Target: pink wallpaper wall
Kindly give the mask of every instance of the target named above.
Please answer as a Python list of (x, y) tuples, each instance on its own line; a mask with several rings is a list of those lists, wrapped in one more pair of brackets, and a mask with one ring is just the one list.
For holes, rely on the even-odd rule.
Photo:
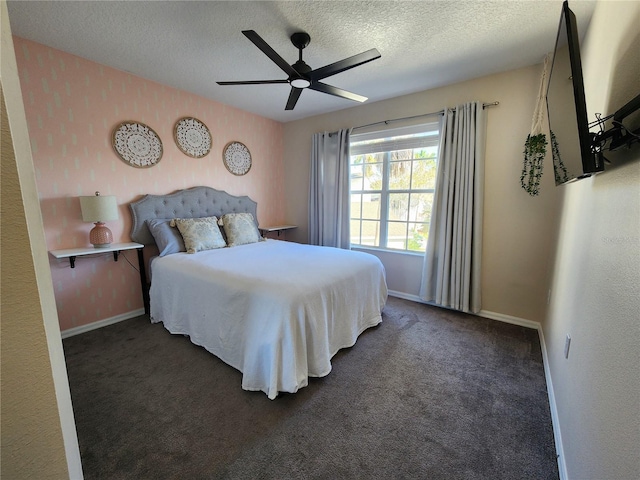
[[(18, 37), (13, 37), (31, 143), (48, 250), (88, 246), (88, 233), (93, 225), (82, 222), (78, 195), (94, 195), (97, 190), (106, 195), (115, 195), (119, 205), (119, 220), (108, 223), (116, 242), (130, 242), (131, 219), (128, 203), (148, 193), (162, 194), (199, 185), (206, 185), (237, 195), (248, 195), (258, 203), (258, 216), (261, 224), (284, 223), (282, 124), (183, 91), (158, 84)], [(124, 314), (143, 307), (135, 251), (129, 251), (115, 263), (112, 254), (78, 258), (75, 269), (71, 269), (68, 262), (51, 258), (50, 262), (61, 331)], [(115, 153), (111, 144), (112, 131), (120, 122), (133, 120), (147, 124), (158, 134), (163, 144), (164, 153), (159, 163), (151, 168), (134, 168), (123, 162)], [(212, 135), (212, 148), (208, 155), (199, 159), (190, 158), (179, 150), (172, 137), (175, 121), (185, 116), (196, 117), (207, 125)], [(229, 173), (222, 162), (222, 149), (231, 140), (240, 141), (248, 147), (252, 156), (252, 168), (246, 175), (238, 177)]]

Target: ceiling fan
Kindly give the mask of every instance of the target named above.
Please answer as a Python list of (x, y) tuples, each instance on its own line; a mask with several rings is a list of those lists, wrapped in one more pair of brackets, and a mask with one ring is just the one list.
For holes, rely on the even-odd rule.
[(321, 82), (320, 80), (379, 58), (381, 54), (375, 48), (320, 68), (313, 69), (302, 60), (302, 50), (310, 43), (310, 36), (304, 32), (298, 32), (291, 35), (290, 39), (294, 46), (299, 49), (299, 60), (291, 66), (276, 52), (253, 30), (247, 30), (241, 32), (287, 74), (289, 78), (280, 80), (261, 80), (216, 82), (221, 85), (287, 84), (292, 86), (285, 110), (293, 110), (304, 88), (360, 102), (365, 102), (368, 98)]

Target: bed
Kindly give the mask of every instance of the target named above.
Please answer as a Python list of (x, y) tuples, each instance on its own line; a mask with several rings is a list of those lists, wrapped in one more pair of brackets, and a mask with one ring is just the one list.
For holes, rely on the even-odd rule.
[[(323, 377), (331, 372), (331, 359), (340, 349), (352, 346), (363, 331), (380, 323), (387, 292), (384, 269), (377, 257), (364, 253), (328, 247), (320, 247), (270, 239), (256, 241), (229, 247), (207, 249), (193, 254), (180, 251), (155, 257), (150, 262), (151, 285), (149, 291), (150, 315), (152, 323), (161, 322), (170, 333), (184, 335), (242, 373), (242, 388), (251, 391), (262, 391), (272, 400), (281, 392), (294, 393), (308, 384), (309, 377)], [(157, 244), (149, 225), (172, 218), (223, 217), (232, 213), (250, 214), (257, 231), (257, 205), (248, 197), (238, 197), (207, 187), (196, 187), (166, 195), (148, 195), (130, 205), (133, 218), (132, 239), (147, 246)]]

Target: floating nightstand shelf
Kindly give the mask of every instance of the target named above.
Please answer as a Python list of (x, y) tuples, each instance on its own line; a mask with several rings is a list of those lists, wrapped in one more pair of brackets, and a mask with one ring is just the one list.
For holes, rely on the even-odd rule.
[(75, 268), (75, 261), (77, 257), (113, 252), (114, 261), (117, 261), (120, 252), (125, 250), (142, 249), (145, 245), (133, 242), (129, 242), (127, 243), (114, 243), (107, 247), (100, 248), (90, 247), (55, 250), (48, 251), (50, 254), (57, 259), (69, 258), (70, 266), (71, 268)]
[(279, 237), (281, 232), (286, 230), (298, 228), (297, 227), (296, 225), (276, 225), (274, 226), (259, 227), (259, 230), (264, 237), (267, 233), (271, 233), (276, 232)]

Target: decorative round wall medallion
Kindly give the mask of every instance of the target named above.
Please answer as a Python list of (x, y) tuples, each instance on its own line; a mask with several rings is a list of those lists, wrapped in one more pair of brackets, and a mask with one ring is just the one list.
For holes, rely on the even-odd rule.
[(177, 145), (182, 152), (189, 156), (196, 158), (200, 158), (205, 156), (210, 152), (212, 140), (210, 132), (206, 125), (197, 119), (190, 117), (184, 117), (177, 121), (174, 128), (174, 138)]
[(120, 158), (126, 163), (132, 166), (142, 168), (152, 167), (160, 161), (163, 153), (162, 143), (155, 131), (143, 123), (128, 121), (120, 124), (113, 130), (112, 142), (114, 149)]
[(223, 160), (226, 167), (232, 174), (240, 176), (245, 174), (250, 170), (252, 163), (251, 155), (247, 147), (243, 144), (233, 140), (226, 145), (223, 151)]

